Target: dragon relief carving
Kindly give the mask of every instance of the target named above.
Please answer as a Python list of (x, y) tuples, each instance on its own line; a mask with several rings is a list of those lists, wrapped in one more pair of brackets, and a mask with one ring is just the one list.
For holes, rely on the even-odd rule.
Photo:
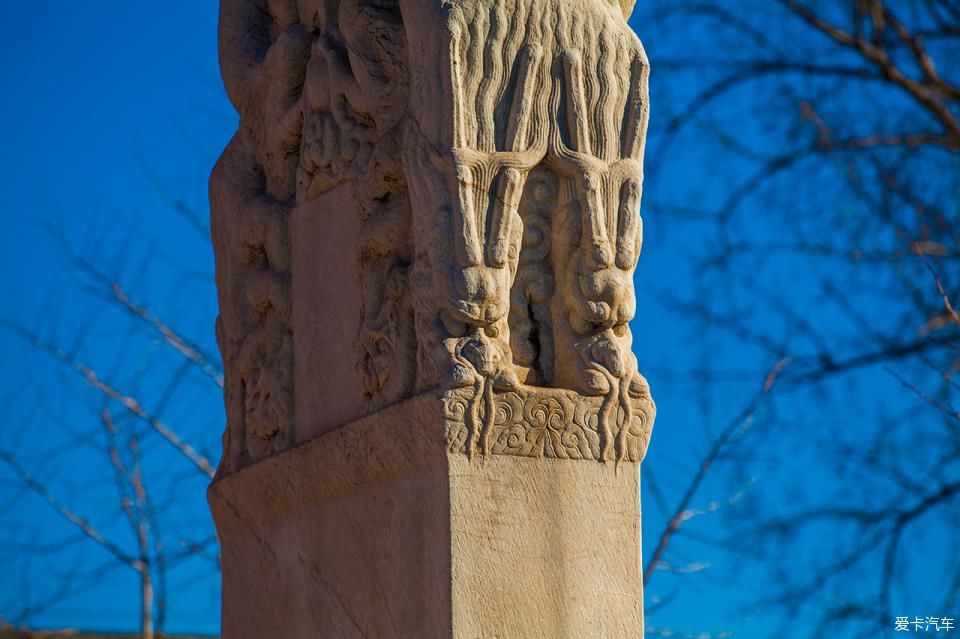
[(452, 3), (441, 0), (223, 0), (221, 11), (221, 57), (227, 90), (240, 115), (240, 127), (210, 179), (220, 310), (218, 336), (226, 367), (227, 430), (221, 472), (229, 472), (289, 446), (293, 379), (289, 287), (289, 216), (291, 207), (350, 182), (361, 227), (356, 270), (363, 303), (356, 341), (357, 378), (373, 410), (423, 391), (442, 392), (450, 451), (640, 461), (655, 417), (647, 383), (637, 370), (629, 324), (636, 310), (632, 276), (640, 252), (642, 163), (648, 109), (646, 56), (626, 22), (629, 0), (474, 0)]

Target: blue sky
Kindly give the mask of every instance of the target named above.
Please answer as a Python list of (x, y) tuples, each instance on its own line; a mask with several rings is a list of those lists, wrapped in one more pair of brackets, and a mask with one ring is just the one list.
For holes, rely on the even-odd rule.
[[(237, 123), (220, 83), (216, 55), (217, 3), (212, 0), (168, 0), (161, 2), (0, 2), (3, 99), (0, 104), (3, 151), (0, 158), (5, 233), (0, 236), (0, 269), (4, 274), (0, 315), (62, 339), (85, 332), (79, 352), (93, 366), (116, 374), (147, 395), (167, 384), (148, 373), (165, 356), (156, 340), (130, 329), (127, 319), (101, 311), (102, 303), (84, 293), (62, 247), (44, 227), (51, 225), (79, 252), (123, 276), (124, 285), (141, 301), (212, 353), (216, 300), (212, 282), (213, 262), (209, 243), (169, 206), (173, 198), (206, 217), (206, 179), (211, 167)], [(694, 294), (690, 259), (705, 231), (644, 208), (645, 243), (637, 274), (638, 310), (633, 326), (640, 367), (649, 377), (660, 410), (649, 461), (670, 504), (677, 497), (706, 447), (707, 434), (738, 413), (761, 380), (716, 385), (709, 394), (683, 378), (683, 371), (710, 357), (723, 361), (728, 369), (757, 365), (763, 355), (733, 345), (657, 302), (659, 291)], [(83, 382), (12, 336), (0, 332), (3, 380), (10, 412), (0, 426), (0, 445), (16, 442), (38, 473), (80, 501), (91, 517), (104, 516), (109, 492), (100, 473), (89, 470), (97, 450), (49, 460), (43, 452), (70, 438), (57, 425), (67, 415), (96, 415), (103, 403)], [(706, 571), (652, 583), (647, 602), (675, 596), (673, 603), (651, 618), (651, 624), (690, 632), (736, 630), (741, 637), (766, 636), (770, 629), (767, 618), (748, 614), (741, 606), (764, 587), (760, 572), (727, 553), (687, 541), (670, 559), (677, 564), (710, 564)], [(137, 626), (136, 577), (130, 572), (114, 573), (32, 620), (36, 625), (131, 630)], [(701, 193), (707, 202), (744, 168), (734, 160), (719, 167), (690, 139), (674, 150), (670, 165), (648, 156), (645, 198), (656, 197), (656, 189)], [(208, 562), (196, 561), (175, 570), (172, 577), (168, 631), (215, 632), (218, 624), (218, 576)], [(223, 418), (218, 393), (201, 379), (191, 379), (178, 388), (162, 414), (211, 455), (216, 457)], [(25, 497), (5, 517), (7, 527), (29, 537), (55, 540), (56, 515), (39, 499)], [(200, 480), (174, 468), (183, 528), (209, 529)], [(0, 575), (0, 606), (26, 588), (39, 593), (56, 582), (63, 567), (37, 564), (29, 575)], [(695, 87), (657, 77), (658, 40), (668, 34), (648, 34), (638, 27), (654, 66), (653, 118), (660, 99), (680, 99)], [(885, 375), (870, 376), (875, 403), (834, 417), (854, 425), (885, 411), (884, 397), (901, 389)], [(644, 545), (649, 553), (665, 522), (648, 492), (644, 493)], [(736, 493), (738, 484), (708, 485), (697, 499), (698, 508)], [(704, 515), (697, 524), (704, 534), (720, 534), (720, 515)], [(168, 458), (159, 455), (148, 463), (167, 473)], [(104, 558), (91, 549), (82, 560), (94, 565)], [(691, 184), (689, 174), (713, 176)], [(647, 149), (657, 149), (655, 132)], [(784, 279), (796, 276), (788, 266)]]
[[(93, 2), (1, 3), (4, 99), (0, 103), (5, 232), (0, 239), (0, 269), (3, 273), (2, 315), (51, 335), (71, 335), (82, 325), (89, 334), (81, 355), (94, 366), (134, 380), (136, 368), (147, 369), (157, 356), (157, 344), (131, 336), (127, 322), (98, 310), (103, 304), (78, 290), (78, 276), (45, 226), (52, 224), (78, 251), (124, 276), (126, 286), (172, 325), (198, 338), (208, 351), (216, 352), (212, 331), (216, 309), (210, 244), (171, 210), (167, 198), (178, 198), (206, 216), (206, 175), (237, 123), (219, 80), (216, 53), (217, 2), (182, 0), (159, 3), (116, 1)], [(12, 411), (1, 427), (5, 444), (20, 435), (32, 469), (51, 480), (63, 499), (97, 493), (96, 500), (76, 499), (83, 514), (96, 521), (104, 481), (83, 465), (100, 461), (94, 450), (48, 464), (29, 455), (67, 437), (55, 422), (67, 411), (96, 416), (100, 399), (46, 358), (6, 334), (2, 339), (4, 385), (23, 398), (39, 385), (45, 387), (42, 403), (49, 411), (21, 403), (24, 413)], [(130, 571), (119, 571), (32, 621), (37, 625), (131, 630), (137, 626), (136, 576)], [(218, 620), (218, 587), (208, 562), (173, 572), (177, 593), (171, 597), (169, 630), (215, 632)], [(181, 389), (165, 417), (216, 456), (223, 416), (216, 392), (200, 387)], [(56, 515), (38, 499), (25, 498), (5, 517), (8, 530), (19, 525), (44, 539), (55, 539)], [(40, 563), (26, 580), (10, 569), (0, 580), (0, 601), (30, 590), (38, 596), (70, 567)], [(191, 525), (208, 528), (201, 483), (191, 479), (180, 506)], [(92, 548), (82, 558), (93, 566), (105, 558)], [(148, 374), (136, 382), (146, 389), (153, 383)], [(109, 531), (123, 539), (123, 529)]]

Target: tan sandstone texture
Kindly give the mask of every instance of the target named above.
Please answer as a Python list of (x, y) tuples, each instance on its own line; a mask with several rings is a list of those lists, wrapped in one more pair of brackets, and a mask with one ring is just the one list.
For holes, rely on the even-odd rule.
[(241, 125), (211, 175), (211, 207), (220, 309), (216, 330), (225, 365), (227, 423), (221, 466), (208, 495), (223, 548), (223, 635), (226, 639), (316, 637), (510, 638), (515, 637), (642, 637), (639, 466), (649, 442), (655, 408), (632, 351), (633, 275), (641, 245), (642, 162), (648, 111), (648, 65), (642, 46), (626, 23), (629, 0), (221, 0), (220, 68)]

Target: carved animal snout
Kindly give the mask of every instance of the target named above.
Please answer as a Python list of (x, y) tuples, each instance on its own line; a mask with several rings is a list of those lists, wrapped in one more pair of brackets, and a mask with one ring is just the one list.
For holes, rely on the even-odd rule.
[(511, 283), (510, 272), (505, 268), (493, 268), (481, 266), (469, 266), (456, 270), (454, 278), (454, 290), (450, 300), (453, 306), (462, 315), (461, 320), (471, 324), (491, 324), (506, 316), (509, 310), (509, 294)]
[(618, 344), (611, 331), (605, 331), (599, 339), (592, 344), (589, 350), (591, 361), (597, 362), (609, 371), (614, 377), (621, 378), (627, 373), (628, 365), (628, 357), (623, 348)]
[(583, 361), (582, 391), (588, 394), (597, 395), (604, 395), (611, 392), (611, 379), (620, 379), (631, 376), (634, 372), (632, 364), (633, 360), (628, 341), (624, 343), (613, 329), (606, 329), (587, 338), (581, 345), (580, 356)]
[(484, 376), (491, 376), (497, 371), (501, 363), (502, 354), (499, 348), (481, 332), (477, 331), (467, 339), (461, 348), (461, 356), (474, 367), (477, 372)]
[(594, 324), (609, 326), (632, 319), (634, 310), (634, 299), (632, 279), (630, 273), (613, 268), (581, 273), (578, 280), (582, 303), (582, 312), (586, 320)]

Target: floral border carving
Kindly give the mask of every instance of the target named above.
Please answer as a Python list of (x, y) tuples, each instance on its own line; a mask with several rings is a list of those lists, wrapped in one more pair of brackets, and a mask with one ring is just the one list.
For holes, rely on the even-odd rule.
[[(609, 434), (605, 434), (601, 421), (604, 398), (584, 396), (570, 390), (521, 385), (517, 390), (495, 391), (480, 396), (472, 387), (451, 390), (442, 395), (446, 442), (448, 452), (472, 455), (504, 455), (543, 458), (641, 462), (649, 444), (655, 410), (655, 406), (648, 395), (630, 398), (633, 410), (627, 426), (623, 409), (618, 406), (610, 417), (612, 424)], [(613, 437), (610, 448), (615, 454), (606, 455), (605, 437)]]

